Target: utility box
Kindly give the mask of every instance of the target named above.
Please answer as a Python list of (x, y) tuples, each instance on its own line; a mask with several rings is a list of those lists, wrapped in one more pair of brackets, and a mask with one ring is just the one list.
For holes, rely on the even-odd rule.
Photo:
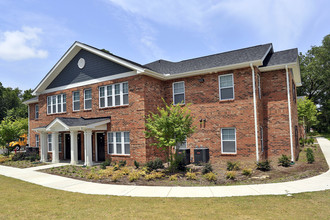
[(190, 163), (190, 149), (186, 148), (188, 149), (179, 149), (178, 152), (179, 155), (183, 155), (183, 160), (185, 165), (191, 164)]
[(196, 164), (205, 163), (209, 162), (209, 149), (207, 148), (195, 148), (194, 151), (194, 163)]

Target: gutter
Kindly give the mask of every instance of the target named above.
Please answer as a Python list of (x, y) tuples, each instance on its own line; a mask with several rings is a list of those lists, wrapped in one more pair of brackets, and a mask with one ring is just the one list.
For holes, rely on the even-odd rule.
[(288, 67), (287, 65), (285, 66), (286, 72), (287, 89), (288, 106), (289, 120), (289, 124), (290, 140), (291, 157), (291, 161), (294, 162), (293, 145), (292, 129), (292, 125), (291, 108), (291, 104), (290, 99), (291, 101), (290, 90), (290, 85), (289, 78)]
[(259, 157), (258, 140), (258, 133), (257, 116), (257, 112), (256, 99), (255, 82), (255, 73), (254, 68), (252, 63), (250, 63), (250, 66), (252, 70), (252, 75), (253, 91), (253, 98), (254, 110), (254, 114), (255, 130), (255, 134), (256, 150), (256, 161), (259, 162)]

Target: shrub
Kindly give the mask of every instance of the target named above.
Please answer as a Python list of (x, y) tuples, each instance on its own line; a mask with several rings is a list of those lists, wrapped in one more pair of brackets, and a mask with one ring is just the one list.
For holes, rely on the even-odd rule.
[(263, 171), (267, 171), (271, 170), (270, 161), (266, 160), (267, 161), (258, 162), (257, 165), (257, 169)]
[(152, 173), (150, 174), (148, 174), (143, 177), (148, 181), (156, 179), (156, 176)]
[(178, 153), (174, 154), (174, 159), (171, 164), (170, 166), (170, 170), (171, 172), (180, 171), (185, 171), (186, 169), (186, 165), (184, 161), (184, 156), (181, 154), (176, 154)]
[(191, 170), (185, 174), (186, 178), (190, 180), (197, 180), (197, 176), (196, 173), (192, 172), (191, 171)]
[(291, 162), (288, 156), (284, 155), (282, 155), (278, 160), (278, 164), (281, 166), (285, 167), (289, 167), (291, 164)]
[(151, 172), (151, 171), (164, 168), (162, 160), (158, 158), (157, 158), (154, 160), (149, 161), (146, 163), (146, 167), (147, 167), (149, 172)]
[(119, 165), (118, 164), (114, 164), (113, 169), (113, 171), (115, 171), (119, 170)]
[(111, 159), (106, 159), (105, 161), (100, 164), (100, 168), (102, 169), (106, 169), (107, 166), (110, 166), (111, 162)]
[(140, 177), (140, 173), (136, 171), (135, 172), (131, 172), (128, 176), (129, 181), (132, 182), (138, 180)]
[(123, 175), (129, 175), (130, 173), (130, 169), (128, 167), (125, 167), (121, 168), (121, 171)]
[(117, 182), (122, 176), (122, 173), (117, 171), (116, 173), (115, 171), (111, 177), (111, 179), (113, 182)]
[(118, 164), (120, 168), (121, 167), (125, 167), (126, 165), (126, 160), (120, 160)]
[(213, 172), (209, 172), (203, 175), (203, 177), (209, 181), (211, 182), (212, 181), (216, 181), (217, 179), (216, 173), (215, 175)]
[(312, 138), (307, 139), (307, 144), (312, 145), (310, 144), (314, 144), (314, 138), (310, 137)]
[(98, 171), (98, 173), (100, 176), (101, 177), (106, 178), (112, 175), (113, 173), (113, 168), (105, 168), (107, 169), (102, 169)]
[(25, 160), (25, 153), (23, 152), (19, 152), (13, 155), (15, 156), (12, 157), (12, 161), (20, 161)]
[(242, 171), (242, 174), (246, 176), (251, 176), (252, 174), (252, 169), (246, 168), (245, 167)]
[(300, 145), (303, 146), (305, 145), (306, 141), (306, 139), (304, 138), (300, 138), (299, 141)]
[(229, 179), (234, 180), (236, 177), (236, 172), (234, 171), (230, 171), (226, 172), (226, 179)]
[(212, 172), (213, 170), (211, 163), (205, 163), (202, 170), (202, 173), (205, 174)]
[(314, 156), (313, 150), (311, 148), (307, 148), (306, 153), (307, 162), (310, 164), (314, 162), (315, 161)]
[(239, 166), (239, 162), (234, 162), (228, 161), (227, 164), (227, 169), (228, 171), (239, 170), (240, 169)]
[(0, 157), (0, 163), (3, 163), (7, 161), (10, 161), (10, 158), (8, 157)]
[(135, 160), (134, 159), (134, 164), (136, 169), (138, 169), (140, 167), (140, 163)]
[(174, 174), (174, 175), (169, 176), (169, 180), (171, 181), (175, 181), (178, 180), (178, 174)]

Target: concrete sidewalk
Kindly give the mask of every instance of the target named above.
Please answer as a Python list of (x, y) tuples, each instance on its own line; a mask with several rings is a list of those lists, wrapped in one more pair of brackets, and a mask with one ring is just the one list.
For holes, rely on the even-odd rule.
[[(54, 166), (62, 166), (66, 164), (53, 164), (34, 168), (22, 169), (4, 166), (0, 166), (0, 175), (14, 178), (47, 187), (67, 191), (89, 194), (125, 196), (146, 197), (221, 197), (261, 195), (278, 195), (327, 190), (330, 190), (330, 171), (314, 177), (290, 182), (250, 185), (228, 186), (192, 187), (174, 187), (152, 186), (142, 186), (120, 185), (103, 184), (83, 181), (39, 172), (37, 170)], [(327, 161), (328, 165), (330, 164), (330, 141), (324, 138), (317, 138), (318, 141)]]

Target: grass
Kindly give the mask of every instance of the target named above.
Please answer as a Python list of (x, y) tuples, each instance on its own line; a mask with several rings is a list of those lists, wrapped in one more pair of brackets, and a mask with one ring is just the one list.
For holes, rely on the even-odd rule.
[(0, 175), (0, 202), (1, 206), (0, 219), (173, 219), (177, 218), (182, 219), (226, 219), (230, 218), (239, 219), (327, 219), (330, 215), (330, 210), (328, 207), (330, 203), (330, 191), (296, 194), (291, 197), (283, 196), (260, 196), (221, 198), (146, 198), (89, 195), (67, 192), (48, 188), (6, 177)]

